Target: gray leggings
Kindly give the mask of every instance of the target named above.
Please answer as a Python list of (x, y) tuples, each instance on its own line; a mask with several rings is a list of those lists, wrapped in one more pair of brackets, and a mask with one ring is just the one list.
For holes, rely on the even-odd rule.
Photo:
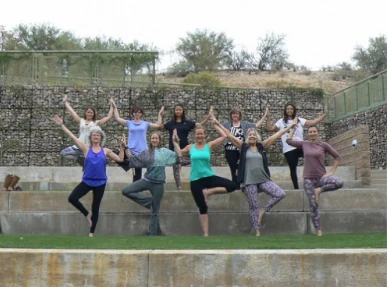
[[(159, 212), (161, 201), (163, 197), (164, 193), (164, 183), (154, 183), (150, 182), (143, 178), (127, 186), (122, 190), (122, 194), (145, 208), (152, 209), (148, 233), (150, 235), (157, 235), (159, 223)], [(141, 191), (149, 190), (153, 196), (147, 198)]]

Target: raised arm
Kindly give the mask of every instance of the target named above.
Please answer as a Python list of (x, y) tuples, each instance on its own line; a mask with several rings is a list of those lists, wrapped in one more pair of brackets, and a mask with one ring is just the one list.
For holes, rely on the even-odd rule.
[(297, 123), (298, 119), (296, 116), (292, 124), (285, 128), (277, 132), (270, 137), (263, 141), (264, 149), (268, 149), (275, 141), (291, 129), (293, 130), (293, 129)]
[(101, 119), (96, 121), (96, 125), (100, 126), (104, 124), (112, 118), (113, 114), (113, 108), (114, 110), (112, 103), (112, 101), (110, 101), (110, 108), (107, 116)]
[(217, 148), (222, 145), (224, 141), (225, 141), (227, 137), (223, 129), (218, 125), (214, 125), (214, 127), (217, 131), (220, 137), (208, 143), (209, 147), (213, 150)]
[(182, 153), (179, 145), (179, 139), (177, 134), (177, 130), (175, 129), (173, 130), (172, 141), (174, 146), (174, 150), (177, 154), (180, 159), (182, 157)]
[(70, 105), (67, 99), (67, 94), (64, 94), (63, 97), (63, 101), (66, 108), (71, 114), (75, 122), (80, 123), (81, 119), (79, 116), (73, 109)]
[(265, 113), (261, 119), (256, 123), (256, 128), (260, 128), (266, 119), (267, 117), (268, 112), (269, 114), (269, 110), (270, 109), (266, 108)]
[(163, 128), (163, 125), (162, 121), (164, 113), (164, 107), (163, 105), (158, 114), (158, 119), (156, 123), (150, 123), (150, 126), (149, 127), (153, 129), (159, 129)]
[(110, 100), (110, 101), (113, 106), (113, 110), (114, 116), (117, 122), (119, 122), (119, 124), (123, 126), (127, 126), (126, 121), (127, 120), (125, 120), (119, 116), (119, 113), (116, 105), (113, 99)]
[(270, 113), (268, 107), (266, 109), (266, 120), (267, 130), (270, 132), (275, 132), (279, 130), (279, 129), (276, 125), (272, 123), (272, 121), (270, 117)]
[(120, 151), (118, 155), (116, 154), (111, 150), (107, 148), (104, 148), (105, 155), (110, 159), (115, 161), (116, 162), (123, 162), (124, 160), (124, 150), (122, 145), (120, 145)]
[(61, 127), (62, 131), (70, 137), (78, 148), (79, 148), (85, 155), (88, 150), (88, 145), (85, 144), (81, 141), (63, 124), (63, 120), (57, 115), (55, 115), (53, 119), (54, 122)]
[(215, 118), (213, 117), (212, 119), (214, 123), (214, 125), (219, 127), (224, 132), (227, 137), (232, 143), (234, 145), (240, 150), (243, 143), (240, 139), (237, 138), (226, 128)]
[(200, 122), (196, 122), (196, 126), (205, 126), (205, 125), (211, 116), (213, 112), (213, 106), (211, 106), (209, 110), (209, 112), (204, 119)]
[(306, 120), (305, 125), (308, 126), (315, 125), (320, 122), (324, 120), (328, 113), (327, 111), (325, 112), (320, 116), (317, 118), (313, 120)]
[[(294, 147), (301, 148), (302, 148), (302, 141), (292, 140), (292, 139), (294, 135), (295, 129), (293, 128), (291, 128), (289, 133), (288, 134), (286, 141), (287, 144)], [(297, 118), (298, 120), (297, 116), (294, 120), (294, 122), (298, 123), (297, 122)]]
[[(124, 154), (126, 155), (128, 159), (130, 159), (132, 155), (127, 145), (126, 141), (126, 137), (123, 133), (122, 135), (120, 144), (120, 148), (123, 147)], [(121, 148), (120, 151), (121, 153)]]

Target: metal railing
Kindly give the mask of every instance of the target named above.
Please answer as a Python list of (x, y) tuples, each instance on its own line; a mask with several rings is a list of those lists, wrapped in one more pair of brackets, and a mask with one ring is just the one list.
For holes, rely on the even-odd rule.
[(325, 105), (329, 107), (329, 116), (328, 121), (332, 122), (351, 116), (355, 114), (387, 103), (387, 70), (385, 70), (344, 89), (333, 94), (333, 95), (326, 97), (326, 101)]
[(54, 85), (111, 86), (129, 86), (135, 84), (155, 84), (155, 65), (158, 58), (158, 52), (122, 51), (59, 50), (46, 50), (44, 51), (0, 51), (0, 85), (25, 85), (36, 84), (53, 86)]

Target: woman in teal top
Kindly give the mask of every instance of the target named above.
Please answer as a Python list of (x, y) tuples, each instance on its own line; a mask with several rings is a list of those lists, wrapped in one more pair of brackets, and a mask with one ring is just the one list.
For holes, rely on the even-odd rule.
[(208, 143), (206, 141), (206, 132), (204, 127), (200, 126), (195, 128), (195, 144), (191, 144), (182, 149), (182, 156), (190, 156), (191, 163), (190, 184), (191, 192), (198, 208), (199, 208), (200, 217), (200, 221), (204, 236), (208, 236), (208, 217), (207, 213), (208, 209), (207, 204), (207, 196), (214, 193), (220, 193), (231, 192), (236, 189), (236, 185), (228, 179), (216, 176), (210, 165), (211, 157), (211, 151), (221, 146), (226, 139), (226, 135), (220, 127), (216, 126), (215, 127), (220, 136), (220, 137)]

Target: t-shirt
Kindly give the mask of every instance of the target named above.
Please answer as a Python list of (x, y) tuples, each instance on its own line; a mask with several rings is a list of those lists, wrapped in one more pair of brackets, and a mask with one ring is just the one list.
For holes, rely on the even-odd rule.
[(152, 166), (147, 168), (147, 170), (144, 176), (144, 179), (151, 182), (158, 183), (165, 183), (166, 177), (165, 170), (165, 166), (169, 165), (173, 165), (179, 162), (179, 158), (177, 154), (174, 152), (168, 149), (164, 148), (156, 148), (155, 147), (153, 157), (154, 155), (154, 162)]
[(173, 130), (177, 128), (177, 134), (180, 140), (180, 148), (182, 149), (186, 147), (189, 143), (188, 142), (188, 136), (190, 131), (195, 128), (196, 122), (188, 120), (186, 120), (182, 122), (176, 122), (175, 120), (171, 120), (164, 124), (165, 129), (168, 130), (169, 134), (169, 148), (170, 150), (174, 150), (174, 148), (172, 140)]
[[(238, 127), (232, 125), (230, 129), (231, 134), (235, 136), (235, 137), (239, 139), (240, 139), (243, 143), (245, 139), (243, 130), (241, 126), (242, 125), (236, 126)], [(225, 150), (233, 150), (233, 151), (237, 150), (237, 148), (229, 139), (225, 146)]]
[(244, 178), (245, 176), (244, 181), (241, 185), (242, 187), (251, 184), (258, 184), (267, 182), (271, 180), (265, 170), (264, 167), (262, 155), (257, 151), (253, 151), (249, 149), (248, 149), (246, 153), (245, 169)]
[[(306, 119), (302, 118), (298, 118), (298, 122), (296, 126), (295, 127), (294, 135), (293, 136), (293, 140), (302, 141), (303, 139), (303, 127), (306, 123)], [(290, 151), (295, 149), (296, 148), (291, 146), (286, 143), (286, 142), (288, 135), (288, 133), (284, 133), (281, 137), (283, 153)], [(284, 119), (280, 119), (274, 124), (279, 128), (277, 129), (281, 130), (287, 127), (292, 124), (294, 120), (288, 120), (285, 124)]]
[(136, 155), (145, 150), (147, 150), (147, 141), (146, 136), (147, 134), (147, 130), (150, 124), (150, 122), (145, 121), (141, 120), (139, 123), (135, 123), (135, 121), (131, 120), (126, 120), (127, 125), (129, 130), (128, 139), (128, 145), (129, 149), (132, 154)]
[(313, 179), (322, 177), (326, 173), (326, 169), (324, 164), (325, 152), (329, 153), (336, 161), (340, 159), (338, 152), (331, 147), (328, 143), (324, 142), (319, 142), (313, 143), (308, 141), (304, 141), (290, 140), (289, 143), (292, 146), (302, 149), (304, 154), (304, 170), (303, 174), (304, 178), (308, 178)]

